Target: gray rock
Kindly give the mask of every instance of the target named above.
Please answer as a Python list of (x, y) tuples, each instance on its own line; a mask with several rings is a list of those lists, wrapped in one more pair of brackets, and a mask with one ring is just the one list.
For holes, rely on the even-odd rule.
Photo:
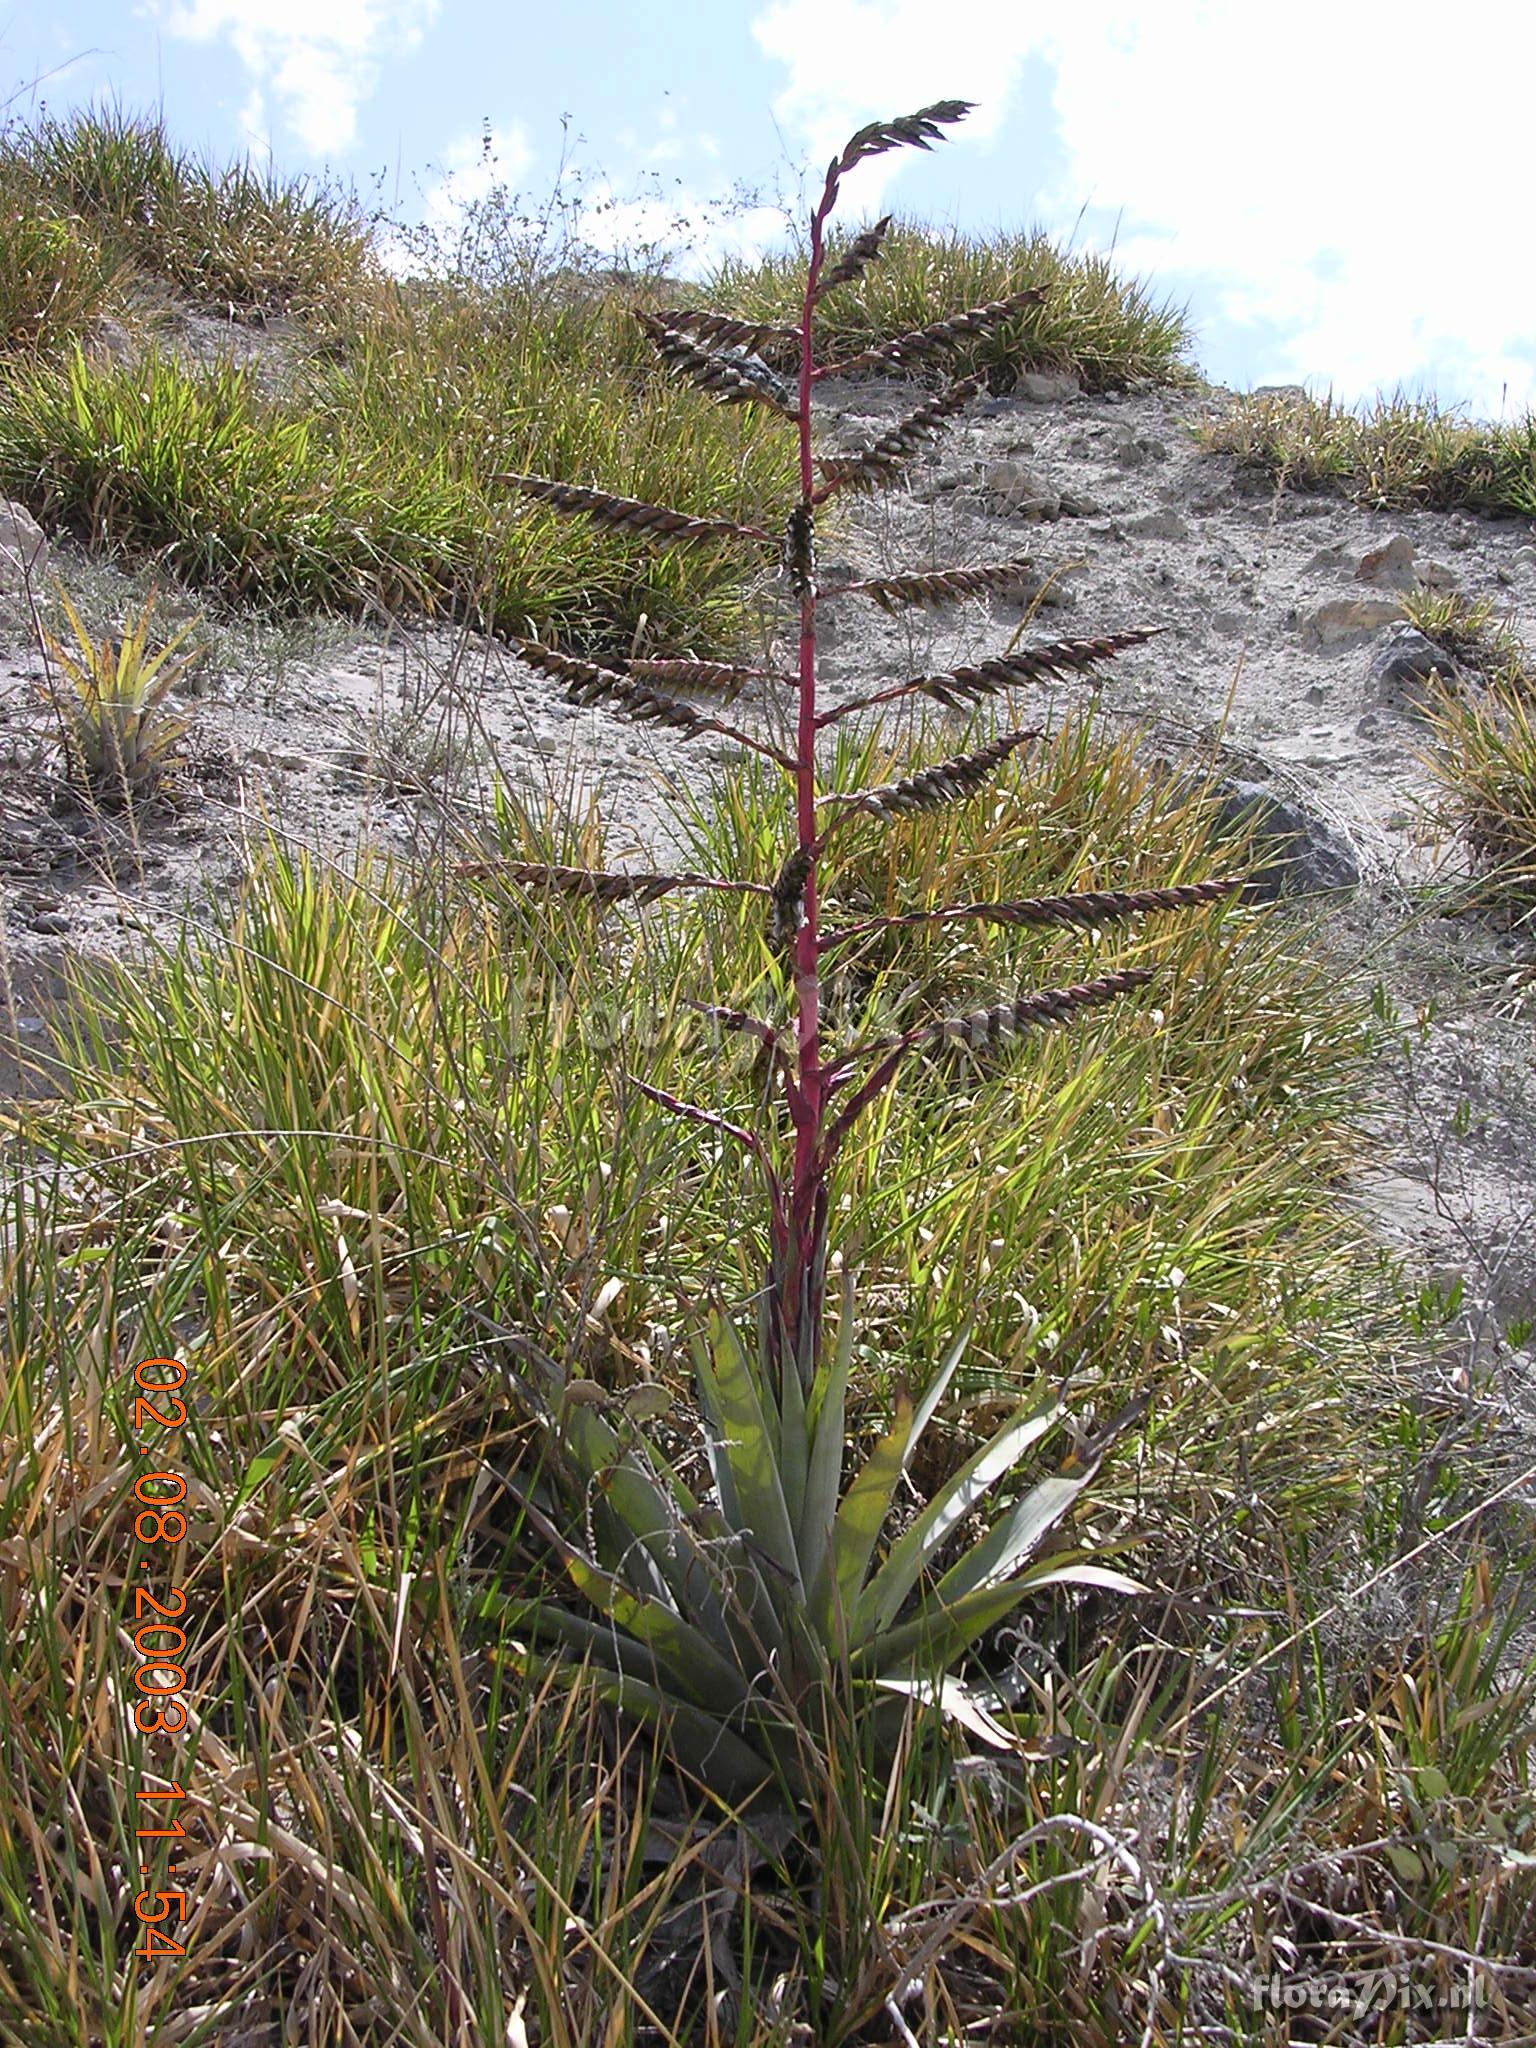
[(1118, 439), (1114, 451), (1113, 459), (1121, 469), (1137, 469), (1151, 462), (1167, 461), (1169, 452), (1163, 443), (1150, 436), (1137, 434), (1127, 429)]
[(983, 497), (990, 511), (1031, 519), (1055, 519), (1061, 514), (1061, 495), (1051, 490), (1040, 477), (1018, 461), (1005, 460), (988, 464), (983, 474)]
[(1219, 806), (1214, 820), (1217, 833), (1242, 831), (1251, 824), (1256, 828), (1255, 848), (1260, 864), (1251, 870), (1245, 898), (1256, 901), (1271, 901), (1283, 897), (1354, 888), (1360, 881), (1359, 859), (1348, 837), (1305, 810), (1294, 798), (1279, 798), (1258, 782), (1235, 779), (1218, 786)]
[(1186, 521), (1176, 512), (1170, 509), (1150, 511), (1123, 522), (1123, 531), (1134, 536), (1172, 540), (1187, 540), (1190, 536), (1190, 530)]
[(47, 571), (49, 560), (49, 546), (41, 528), (23, 505), (0, 497), (0, 593), (18, 594), (31, 582), (35, 588)]
[(1450, 655), (1411, 624), (1401, 623), (1389, 629), (1372, 655), (1366, 688), (1367, 701), (1409, 715), (1423, 715), (1429, 696), (1428, 678), (1436, 671), (1448, 681), (1459, 675), (1458, 665)]
[(1331, 598), (1302, 620), (1301, 635), (1306, 644), (1325, 649), (1362, 642), (1376, 633), (1383, 626), (1403, 619), (1406, 615), (1400, 602), (1384, 598)]
[(1016, 394), (1032, 403), (1062, 402), (1080, 395), (1081, 387), (1079, 379), (1071, 372), (1025, 372), (1020, 375), (1015, 386)]
[(1332, 544), (1317, 551), (1303, 566), (1303, 574), (1334, 575), (1347, 567), (1351, 559), (1351, 551), (1341, 544)]
[(1409, 590), (1416, 581), (1413, 543), (1407, 536), (1398, 535), (1363, 555), (1355, 571), (1356, 580), (1391, 589)]
[(112, 317), (102, 315), (92, 321), (84, 336), (86, 351), (98, 353), (112, 363), (125, 364), (132, 360), (134, 353), (133, 340), (126, 327)]

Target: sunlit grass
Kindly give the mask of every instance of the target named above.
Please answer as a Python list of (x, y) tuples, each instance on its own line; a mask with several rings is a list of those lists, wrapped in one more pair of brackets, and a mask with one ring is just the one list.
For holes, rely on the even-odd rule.
[(1372, 407), (1352, 410), (1332, 401), (1279, 393), (1238, 397), (1229, 418), (1200, 430), (1204, 446), (1236, 455), (1242, 465), (1296, 489), (1337, 490), (1372, 508), (1464, 509), (1493, 516), (1536, 517), (1536, 414), (1508, 424), (1473, 424), (1427, 400), (1381, 399)]
[[(884, 240), (880, 261), (829, 296), (817, 315), (817, 360), (828, 363), (947, 315), (1038, 286), (1044, 300), (945, 357), (956, 374), (982, 374), (996, 390), (1009, 390), (1025, 370), (1068, 370), (1089, 390), (1120, 389), (1133, 380), (1177, 381), (1188, 375), (1189, 328), (1177, 308), (1156, 302), (1147, 285), (1118, 273), (1106, 258), (1067, 251), (1042, 233), (1001, 230), (982, 237), (899, 219)], [(799, 254), (785, 253), (754, 262), (732, 257), (707, 279), (710, 296), (747, 318), (784, 320), (795, 313), (794, 296), (804, 269)], [(834, 258), (844, 245), (834, 236), (830, 246)]]

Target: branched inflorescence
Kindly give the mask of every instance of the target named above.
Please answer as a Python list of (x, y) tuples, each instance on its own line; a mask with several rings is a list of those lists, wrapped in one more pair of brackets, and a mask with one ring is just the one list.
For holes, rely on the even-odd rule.
[(979, 380), (970, 377), (953, 384), (947, 392), (912, 413), (865, 449), (818, 463), (823, 481), (820, 497), (838, 488), (873, 489), (889, 479), (902, 464), (938, 434), (945, 423), (972, 399), (980, 388)]
[[(1081, 674), (1155, 636), (1149, 627), (1051, 642), (909, 679), (818, 708), (817, 605), (860, 594), (886, 611), (943, 604), (1006, 589), (1031, 576), (1028, 559), (817, 586), (816, 509), (837, 492), (883, 486), (980, 391), (977, 377), (962, 378), (863, 449), (818, 460), (812, 448), (812, 387), (830, 374), (932, 362), (1024, 315), (1043, 297), (1032, 285), (828, 364), (817, 364), (812, 318), (829, 293), (854, 283), (881, 255), (890, 217), (861, 232), (835, 262), (826, 261), (825, 235), (843, 177), (868, 158), (899, 146), (927, 147), (969, 107), (947, 100), (860, 130), (830, 164), (809, 227), (809, 257), (796, 325), (683, 308), (636, 315), (665, 369), (729, 404), (757, 404), (796, 423), (799, 490), (777, 534), (556, 480), (513, 475), (504, 480), (526, 498), (663, 546), (746, 542), (776, 552), (799, 622), (793, 672), (677, 658), (636, 659), (612, 668), (528, 640), (519, 652), (578, 701), (760, 753), (787, 775), (795, 833), (774, 874), (735, 878), (488, 862), (465, 867), (597, 904), (647, 903), (676, 889), (725, 889), (766, 898), (766, 936), (793, 992), (790, 1023), (711, 1003), (693, 1005), (717, 1025), (753, 1038), (780, 1091), (738, 1120), (637, 1078), (644, 1099), (744, 1148), (766, 1183), (769, 1256), (756, 1349), (723, 1317), (696, 1354), (716, 1506), (700, 1507), (652, 1444), (640, 1460), (586, 1408), (545, 1401), (544, 1420), (590, 1484), (600, 1477), (614, 1540), (605, 1550), (595, 1524), (582, 1554), (539, 1508), (536, 1522), (605, 1619), (600, 1626), (545, 1609), (528, 1622), (596, 1658), (617, 1703), (654, 1716), (661, 1700), (701, 1775), (741, 1799), (767, 1777), (802, 1785), (808, 1739), (798, 1706), (836, 1664), (907, 1699), (1039, 1584), (1130, 1585), (1101, 1567), (1028, 1560), (1090, 1475), (1097, 1457), (1046, 1481), (940, 1576), (917, 1619), (901, 1620), (952, 1527), (1059, 1417), (1059, 1407), (1021, 1411), (942, 1488), (876, 1562), (876, 1543), (911, 1451), (960, 1354), (953, 1351), (917, 1415), (904, 1396), (890, 1430), (848, 1491), (841, 1491), (853, 1319), (845, 1300), (835, 1354), (823, 1342), (829, 1191), (844, 1140), (910, 1055), (954, 1043), (975, 1050), (1071, 1020), (1148, 984), (1152, 970), (1128, 966), (1084, 981), (1030, 990), (828, 1054), (823, 1042), (823, 966), (828, 951), (919, 924), (956, 921), (1085, 928), (1220, 902), (1241, 886), (1233, 880), (959, 903), (824, 926), (822, 864), (829, 840), (858, 818), (878, 825), (974, 798), (1038, 732), (1016, 725), (979, 746), (862, 789), (823, 789), (819, 740), (839, 719), (916, 697), (964, 709), (1045, 679)], [(738, 694), (754, 681), (791, 686), (794, 735), (781, 746), (712, 717), (657, 685)], [(948, 1676), (948, 1706), (974, 1735), (1010, 1741)]]
[[(728, 403), (761, 405), (797, 426), (801, 488), (777, 543), (781, 566), (799, 615), (799, 663), (785, 678), (796, 692), (795, 746), (784, 750), (656, 687), (663, 683), (732, 696), (775, 673), (729, 663), (639, 658), (613, 668), (528, 641), (518, 643), (523, 659), (565, 685), (569, 698), (696, 737), (707, 733), (773, 759), (793, 781), (797, 833), (775, 876), (754, 883), (768, 898), (767, 938), (790, 965), (795, 1001), (792, 1158), (772, 1189), (774, 1209), (787, 1223), (775, 1246), (769, 1293), (790, 1349), (814, 1371), (825, 1259), (828, 1081), (820, 1049), (820, 960), (826, 945), (851, 934), (945, 918), (1074, 924), (1216, 900), (1228, 884), (1117, 896), (1103, 891), (1010, 904), (942, 906), (822, 936), (817, 868), (832, 833), (852, 816), (889, 819), (966, 800), (985, 787), (1037, 729), (1011, 729), (976, 748), (865, 789), (819, 791), (818, 736), (840, 719), (917, 696), (956, 709), (1043, 679), (1081, 673), (1154, 636), (1152, 627), (1051, 642), (896, 683), (823, 709), (817, 705), (816, 614), (819, 601), (859, 593), (886, 610), (937, 605), (1009, 587), (1030, 574), (1028, 560), (866, 579), (823, 594), (816, 579), (816, 507), (838, 491), (868, 491), (887, 483), (983, 389), (976, 376), (960, 378), (859, 451), (817, 459), (811, 439), (811, 386), (827, 374), (931, 362), (1024, 313), (1043, 296), (1035, 286), (951, 315), (827, 366), (814, 362), (813, 314), (830, 292), (855, 282), (881, 256), (890, 216), (860, 233), (837, 261), (825, 261), (823, 236), (844, 176), (867, 158), (904, 145), (926, 148), (969, 110), (963, 101), (941, 101), (908, 116), (862, 128), (830, 166), (810, 230), (810, 257), (798, 326), (682, 307), (634, 314), (667, 370)], [(745, 541), (774, 546), (770, 533), (555, 480), (509, 474), (508, 485), (559, 512), (580, 515), (663, 546)], [(977, 1014), (990, 1037), (1052, 1019), (1141, 984), (1141, 970), (1064, 992), (1045, 990)], [(603, 904), (662, 894), (665, 878), (594, 873), (588, 895)], [(579, 891), (569, 872), (528, 868), (526, 884)]]

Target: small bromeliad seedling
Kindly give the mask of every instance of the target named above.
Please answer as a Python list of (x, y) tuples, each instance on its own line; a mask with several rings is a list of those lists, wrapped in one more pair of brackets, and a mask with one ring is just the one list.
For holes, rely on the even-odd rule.
[(128, 808), (153, 794), (188, 721), (164, 706), (173, 685), (201, 658), (199, 651), (175, 655), (197, 622), (188, 620), (159, 650), (149, 651), (150, 624), (157, 593), (151, 590), (137, 616), (126, 622), (120, 635), (93, 636), (69, 597), (61, 588), (58, 594), (76, 643), (68, 648), (39, 624), (37, 630), (49, 670), (39, 689), (58, 719), (70, 783), (93, 804)]
[[(860, 451), (818, 461), (812, 448), (812, 390), (827, 375), (932, 361), (1040, 300), (1033, 287), (822, 366), (812, 356), (817, 304), (878, 259), (887, 220), (862, 232), (830, 262), (824, 240), (843, 178), (865, 159), (905, 143), (924, 148), (969, 107), (949, 100), (858, 132), (831, 165), (809, 229), (809, 259), (798, 325), (775, 325), (693, 310), (636, 314), (667, 365), (728, 403), (761, 404), (796, 424), (800, 492), (780, 536), (555, 480), (513, 475), (511, 485), (542, 503), (672, 547), (736, 543), (776, 553), (800, 611), (792, 746), (779, 746), (667, 691), (732, 690), (760, 672), (721, 663), (634, 659), (610, 668), (531, 641), (519, 643), (523, 658), (566, 686), (570, 696), (695, 736), (708, 732), (771, 759), (792, 782), (797, 833), (773, 879), (623, 873), (509, 863), (516, 883), (612, 903), (701, 886), (758, 893), (793, 986), (793, 1046), (771, 1019), (715, 1008), (714, 1021), (757, 1042), (777, 1084), (772, 1128), (754, 1129), (637, 1080), (646, 1096), (742, 1146), (760, 1171), (769, 1203), (769, 1266), (751, 1339), (721, 1312), (693, 1346), (714, 1500), (696, 1498), (630, 1405), (616, 1429), (557, 1363), (519, 1341), (508, 1373), (546, 1440), (548, 1483), (521, 1489), (529, 1523), (562, 1559), (588, 1610), (494, 1599), (485, 1608), (528, 1635), (576, 1648), (619, 1709), (663, 1723), (681, 1760), (722, 1800), (805, 1799), (825, 1761), (826, 1731), (874, 1711), (876, 1730), (915, 1700), (999, 1746), (1013, 1733), (954, 1673), (964, 1654), (1033, 1592), (1062, 1584), (1134, 1591), (1125, 1576), (1058, 1547), (1060, 1524), (1094, 1474), (1114, 1428), (1021, 1494), (979, 1539), (974, 1513), (1065, 1419), (1058, 1399), (1025, 1401), (892, 1540), (886, 1528), (922, 1432), (948, 1390), (965, 1344), (963, 1332), (918, 1405), (902, 1394), (886, 1434), (844, 1484), (846, 1404), (857, 1331), (846, 1282), (834, 1342), (826, 1341), (829, 1186), (849, 1133), (910, 1056), (955, 1038), (976, 1047), (1076, 1016), (1147, 982), (1148, 970), (1131, 967), (1068, 986), (1013, 992), (988, 1008), (844, 1047), (824, 1042), (823, 976), (829, 959), (853, 937), (912, 923), (913, 914), (825, 926), (817, 875), (830, 841), (855, 818), (880, 820), (971, 798), (1037, 733), (1022, 727), (886, 785), (841, 791), (819, 788), (819, 743), (841, 719), (900, 702), (975, 705), (1035, 679), (1082, 671), (1152, 637), (1149, 628), (1052, 643), (893, 684), (825, 709), (817, 704), (817, 610), (823, 602), (933, 606), (1019, 581), (1019, 562), (819, 586), (816, 558), (817, 511), (836, 493), (882, 487), (980, 388), (963, 378)], [(1225, 898), (1241, 884), (1217, 882), (935, 907), (929, 919), (1088, 927)], [(963, 1534), (972, 1540), (947, 1564), (940, 1555)]]

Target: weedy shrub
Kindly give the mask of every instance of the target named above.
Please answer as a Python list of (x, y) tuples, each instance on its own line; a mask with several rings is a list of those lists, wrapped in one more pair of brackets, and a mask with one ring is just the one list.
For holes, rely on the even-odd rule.
[(57, 717), (70, 783), (92, 804), (130, 809), (153, 794), (189, 721), (164, 707), (169, 691), (201, 657), (200, 649), (176, 656), (197, 621), (188, 621), (160, 648), (151, 652), (148, 638), (157, 594), (152, 589), (137, 616), (125, 622), (122, 634), (92, 635), (67, 593), (58, 596), (75, 640), (70, 648), (39, 624), (37, 630), (48, 671), (37, 689)]
[[(845, 1144), (913, 1057), (951, 1042), (977, 1053), (1143, 987), (1151, 970), (1129, 967), (1070, 985), (1019, 990), (967, 1012), (847, 1043), (829, 1043), (823, 1020), (823, 979), (854, 933), (824, 920), (820, 885), (829, 849), (852, 825), (941, 809), (979, 795), (1037, 731), (1013, 727), (975, 747), (884, 784), (823, 788), (822, 754), (844, 721), (895, 703), (979, 704), (1035, 678), (1080, 672), (1152, 637), (1146, 629), (1059, 642), (892, 684), (826, 709), (817, 704), (817, 609), (825, 602), (934, 603), (1015, 580), (1017, 565), (869, 580), (826, 591), (817, 582), (817, 521), (835, 494), (883, 487), (981, 387), (964, 377), (861, 450), (819, 459), (812, 448), (811, 400), (816, 381), (851, 366), (816, 362), (812, 328), (818, 303), (880, 259), (887, 223), (865, 231), (829, 262), (824, 234), (845, 176), (867, 158), (904, 144), (925, 147), (969, 108), (952, 100), (858, 132), (831, 165), (814, 215), (797, 326), (675, 308), (636, 316), (667, 365), (727, 403), (763, 406), (796, 426), (800, 492), (780, 534), (554, 480), (512, 474), (514, 488), (556, 509), (682, 548), (725, 537), (777, 555), (799, 610), (799, 666), (777, 680), (791, 695), (792, 743), (782, 746), (709, 714), (671, 689), (742, 680), (730, 664), (635, 660), (617, 669), (525, 640), (523, 658), (567, 686), (569, 696), (691, 733), (709, 732), (774, 765), (794, 789), (795, 833), (771, 877), (650, 876), (523, 866), (522, 884), (611, 901), (700, 886), (756, 896), (793, 991), (790, 1041), (773, 1017), (713, 1011), (717, 1022), (759, 1048), (773, 1093), (758, 1129), (635, 1078), (640, 1093), (739, 1147), (766, 1191), (769, 1255), (753, 1331), (718, 1310), (692, 1346), (714, 1502), (701, 1499), (633, 1410), (616, 1429), (552, 1358), (525, 1344), (507, 1357), (509, 1381), (546, 1441), (549, 1484), (520, 1490), (529, 1524), (563, 1563), (587, 1609), (514, 1600), (499, 1611), (534, 1642), (559, 1641), (581, 1653), (599, 1689), (626, 1713), (659, 1722), (687, 1768), (728, 1807), (771, 1801), (815, 1810), (843, 1729), (885, 1721), (884, 1750), (915, 1702), (1005, 1750), (1016, 1737), (957, 1672), (965, 1652), (1032, 1595), (1051, 1587), (1135, 1590), (1124, 1574), (1063, 1546), (1060, 1530), (1128, 1416), (1083, 1443), (979, 1531), (976, 1515), (1068, 1419), (1057, 1398), (1025, 1399), (896, 1532), (892, 1512), (966, 1346), (964, 1327), (919, 1401), (900, 1391), (889, 1426), (863, 1464), (845, 1473), (848, 1390), (858, 1331), (850, 1278), (843, 1279), (834, 1340), (827, 1296), (831, 1197)], [(923, 909), (918, 924), (1094, 925), (1220, 901), (1239, 884), (1217, 880)], [(859, 351), (859, 368), (935, 360), (1042, 299), (1035, 287)], [(859, 919), (857, 937), (898, 928), (901, 914)], [(786, 374), (768, 367), (763, 350), (795, 362)]]

